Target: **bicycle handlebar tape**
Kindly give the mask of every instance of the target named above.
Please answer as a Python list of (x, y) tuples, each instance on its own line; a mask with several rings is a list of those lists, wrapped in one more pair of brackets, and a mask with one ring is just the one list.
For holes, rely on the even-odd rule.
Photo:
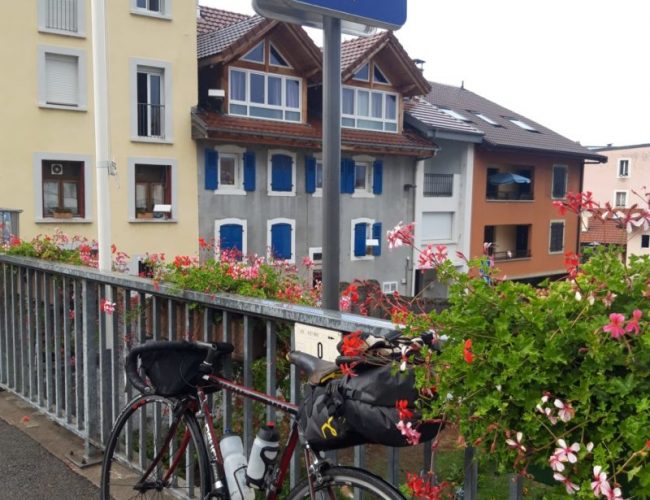
[(137, 367), (137, 363), (139, 351), (137, 349), (130, 352), (127, 357), (125, 365), (125, 371), (128, 379), (135, 388), (143, 394), (147, 395), (155, 392), (154, 388), (146, 384), (138, 372)]

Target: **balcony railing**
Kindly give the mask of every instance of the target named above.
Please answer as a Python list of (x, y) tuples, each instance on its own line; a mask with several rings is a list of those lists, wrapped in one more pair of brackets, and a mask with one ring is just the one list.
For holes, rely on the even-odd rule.
[(449, 197), (453, 196), (453, 174), (430, 174), (424, 173), (424, 190), (423, 195), (426, 197)]
[[(217, 338), (234, 343), (241, 359), (243, 384), (253, 386), (253, 363), (256, 354), (265, 358), (265, 393), (275, 395), (278, 385), (276, 374), (278, 350), (277, 332), (281, 327), (293, 331), (296, 322), (344, 332), (359, 330), (377, 335), (386, 335), (394, 330), (394, 325), (386, 321), (356, 315), (227, 294), (210, 295), (174, 289), (147, 279), (27, 258), (0, 255), (0, 385), (84, 440), (87, 459), (103, 448), (117, 415), (134, 390), (126, 381), (123, 369), (125, 357), (130, 347), (146, 340), (198, 339), (209, 341)], [(400, 454), (419, 459), (421, 465), (413, 464), (414, 469), (428, 469), (435, 457), (428, 442), (413, 448), (387, 448), (385, 479), (396, 485), (405, 480), (400, 474)], [(473, 448), (466, 448), (465, 454), (464, 500), (476, 500), (478, 473)], [(246, 449), (250, 449), (254, 438), (252, 401), (243, 402), (243, 439)], [(222, 426), (232, 428), (233, 404), (228, 396), (214, 403), (221, 406), (220, 417)], [(291, 367), (289, 396), (292, 402), (300, 401), (300, 382), (298, 369)], [(353, 455), (354, 464), (361, 467), (365, 460), (365, 447), (355, 447)], [(521, 478), (511, 480), (511, 498), (521, 498)], [(101, 306), (103, 299), (117, 304), (111, 316), (103, 312)], [(299, 463), (297, 459), (291, 467), (291, 485), (299, 478)], [(267, 419), (274, 418), (273, 408), (267, 408)], [(265, 343), (260, 353), (254, 351)]]
[(531, 257), (531, 251), (528, 249), (519, 249), (521, 250), (503, 251), (496, 251), (492, 254), (495, 261), (499, 261), (515, 259), (522, 259)]
[(165, 134), (165, 125), (164, 121), (165, 111), (165, 105), (142, 103), (138, 103), (137, 108), (138, 113), (137, 115), (138, 137), (164, 138)]
[(45, 11), (45, 24), (46, 28), (55, 30), (66, 31), (74, 33), (78, 32), (78, 0), (46, 0)]

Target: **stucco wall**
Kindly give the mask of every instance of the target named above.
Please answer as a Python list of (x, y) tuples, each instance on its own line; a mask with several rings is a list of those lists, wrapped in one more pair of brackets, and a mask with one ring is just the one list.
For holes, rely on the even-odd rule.
[[(564, 253), (568, 251), (576, 252), (578, 231), (577, 215), (568, 213), (561, 216), (552, 205), (552, 169), (554, 165), (566, 165), (568, 169), (567, 192), (579, 192), (581, 164), (578, 160), (562, 160), (555, 157), (518, 154), (512, 155), (495, 153), (479, 149), (476, 153), (474, 177), (471, 240), (471, 255), (481, 255), (484, 237), (484, 229), (486, 225), (532, 225), (529, 237), (530, 258), (497, 261), (497, 267), (509, 278), (533, 277), (564, 272)], [(494, 166), (519, 166), (534, 167), (533, 200), (486, 200), (487, 168)], [(549, 253), (550, 221), (565, 221), (564, 248), (561, 252)]]
[[(340, 273), (341, 281), (350, 281), (356, 278), (399, 282), (402, 294), (407, 288), (400, 281), (407, 276), (405, 265), (410, 252), (405, 248), (389, 250), (384, 233), (401, 221), (413, 220), (413, 190), (405, 191), (404, 184), (415, 184), (415, 159), (409, 158), (375, 156), (379, 160), (383, 160), (383, 190), (381, 195), (359, 198), (349, 194), (341, 194), (341, 207), (340, 244), (341, 252)], [(309, 255), (309, 248), (322, 247), (323, 197), (305, 192), (305, 155), (313, 155), (314, 151), (290, 150), (296, 154), (296, 196), (271, 196), (267, 195), (268, 168), (268, 149), (261, 147), (246, 148), (256, 154), (256, 190), (242, 195), (218, 194), (205, 188), (205, 171), (202, 148), (215, 145), (202, 144), (199, 148), (197, 161), (200, 165), (198, 178), (199, 202), (199, 232), (202, 237), (209, 239), (215, 238), (215, 220), (230, 218), (245, 219), (247, 224), (247, 253), (265, 255), (267, 250), (267, 221), (276, 218), (295, 219), (296, 263), (300, 266), (303, 258)], [(351, 221), (356, 218), (367, 218), (382, 223), (382, 255), (368, 260), (352, 260)]]
[[(118, 176), (110, 178), (112, 215), (112, 241), (126, 253), (164, 252), (168, 254), (194, 253), (197, 248), (197, 230), (195, 145), (191, 138), (190, 110), (196, 103), (196, 13), (194, 1), (173, 0), (171, 20), (132, 14), (130, 1), (107, 1), (107, 16), (109, 80), (108, 84), (112, 159), (118, 163)], [(4, 43), (0, 47), (0, 60), (5, 68), (11, 68), (0, 80), (0, 95), (3, 119), (0, 123), (2, 157), (0, 165), (0, 206), (23, 209), (20, 219), (21, 237), (30, 238), (40, 233), (51, 233), (59, 226), (67, 233), (96, 238), (94, 134), (90, 0), (85, 0), (85, 37), (76, 37), (38, 32), (38, 1), (10, 2), (0, 20)], [(131, 115), (130, 58), (148, 59), (171, 64), (173, 143), (151, 144), (132, 141), (130, 125)], [(35, 157), (39, 152), (48, 155), (81, 155), (88, 158), (89, 164), (87, 220), (82, 222), (63, 220), (44, 222), (36, 210), (38, 193), (34, 170)], [(164, 159), (177, 162), (176, 187), (177, 223), (141, 223), (128, 221), (129, 195), (128, 162), (130, 158)], [(71, 48), (82, 51), (86, 61), (85, 79), (87, 111), (76, 111), (40, 108), (38, 104), (38, 52), (40, 46)]]

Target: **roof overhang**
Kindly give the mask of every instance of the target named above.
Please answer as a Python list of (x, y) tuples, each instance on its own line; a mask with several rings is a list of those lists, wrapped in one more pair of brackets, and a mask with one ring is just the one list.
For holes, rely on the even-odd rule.
[(483, 134), (473, 133), (440, 128), (432, 127), (422, 122), (413, 116), (405, 112), (404, 119), (404, 123), (411, 126), (430, 139), (452, 140), (452, 141), (473, 143), (477, 144), (483, 142)]

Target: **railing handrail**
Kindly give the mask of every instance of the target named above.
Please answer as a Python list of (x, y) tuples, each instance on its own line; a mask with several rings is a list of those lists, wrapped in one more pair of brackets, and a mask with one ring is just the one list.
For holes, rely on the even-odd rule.
[(376, 335), (383, 336), (396, 330), (396, 326), (389, 321), (350, 313), (321, 309), (315, 307), (281, 302), (269, 299), (263, 299), (222, 292), (211, 294), (187, 290), (180, 290), (170, 284), (154, 283), (151, 279), (114, 272), (106, 272), (91, 268), (27, 257), (10, 256), (0, 254), (0, 263), (19, 265), (37, 270), (60, 274), (125, 288), (136, 291), (226, 310), (231, 312), (248, 314), (268, 319), (291, 321), (347, 332), (358, 330)]

